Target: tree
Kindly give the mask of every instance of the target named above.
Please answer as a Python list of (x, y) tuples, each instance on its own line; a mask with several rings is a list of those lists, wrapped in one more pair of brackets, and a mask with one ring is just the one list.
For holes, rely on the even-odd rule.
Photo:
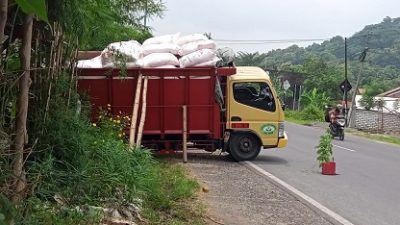
[(266, 56), (265, 54), (261, 54), (257, 52), (255, 53), (240, 52), (242, 51), (238, 52), (238, 56), (236, 59), (236, 65), (241, 66), (256, 66), (263, 67), (262, 64), (264, 61)]
[[(4, 33), (6, 22), (7, 22), (8, 0), (0, 0), (0, 67), (2, 64), (1, 55), (3, 47)], [(1, 73), (1, 68), (0, 71)]]

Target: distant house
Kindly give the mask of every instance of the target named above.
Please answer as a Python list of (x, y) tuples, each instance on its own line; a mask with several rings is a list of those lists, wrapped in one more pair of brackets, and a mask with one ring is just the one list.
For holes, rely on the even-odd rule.
[(398, 88), (395, 88), (391, 90), (385, 92), (378, 95), (376, 96), (379, 97), (387, 97), (396, 98), (400, 98), (400, 87), (396, 87)]
[[(384, 103), (383, 108), (379, 109), (380, 108), (376, 106), (371, 109), (373, 111), (383, 110), (383, 112), (399, 112), (400, 110), (399, 108), (400, 104), (400, 87), (398, 87), (380, 94), (374, 97), (375, 101), (383, 101)], [(356, 103), (357, 108), (359, 108), (363, 109), (359, 102), (363, 95), (359, 94), (356, 97)], [(361, 88), (357, 93), (361, 93)]]
[(375, 97), (375, 100), (383, 100), (384, 104), (383, 111), (386, 112), (397, 112), (397, 114), (400, 110), (399, 106), (400, 102), (400, 87), (398, 87), (380, 94)]

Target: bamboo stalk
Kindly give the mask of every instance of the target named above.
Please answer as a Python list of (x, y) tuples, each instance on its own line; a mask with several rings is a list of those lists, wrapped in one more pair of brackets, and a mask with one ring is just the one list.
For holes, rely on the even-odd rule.
[(135, 142), (135, 137), (137, 120), (137, 116), (139, 105), (139, 99), (141, 90), (142, 80), (142, 74), (139, 74), (137, 81), (137, 84), (136, 89), (134, 102), (132, 115), (131, 122), (130, 130), (129, 143), (129, 147), (132, 148)]
[(49, 109), (50, 99), (52, 87), (53, 73), (54, 69), (53, 68), (53, 58), (55, 57), (53, 53), (54, 51), (55, 41), (52, 41), (50, 52), (49, 63), (49, 70), (47, 74), (47, 78), (49, 81), (49, 85), (48, 92), (45, 109), (44, 117), (44, 121), (46, 121)]
[(183, 154), (183, 162), (186, 163), (187, 163), (187, 107), (185, 104), (183, 107), (182, 105), (183, 113), (183, 130), (182, 134), (183, 142), (182, 140)]
[(138, 134), (136, 144), (136, 146), (140, 147), (141, 145), (142, 137), (144, 126), (146, 113), (147, 101), (146, 102), (147, 95), (147, 91), (148, 77), (145, 77), (144, 80), (142, 98), (142, 105), (141, 116), (138, 129)]
[(76, 72), (76, 61), (78, 53), (78, 49), (77, 48), (78, 44), (78, 40), (77, 43), (75, 51), (74, 49), (74, 54), (71, 60), (72, 63), (71, 64), (72, 69), (71, 70), (71, 74), (69, 86), (68, 97), (67, 104), (69, 107), (71, 97), (72, 89), (73, 85), (72, 85), (74, 81), (74, 77)]

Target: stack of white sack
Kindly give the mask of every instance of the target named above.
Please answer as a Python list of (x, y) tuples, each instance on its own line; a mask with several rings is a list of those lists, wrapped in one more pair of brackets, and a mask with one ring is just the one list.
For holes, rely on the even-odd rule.
[(180, 65), (177, 57), (180, 47), (176, 44), (179, 36), (179, 33), (173, 34), (154, 37), (145, 40), (142, 46), (143, 60), (143, 68), (175, 68)]
[(213, 68), (220, 59), (216, 55), (216, 45), (214, 41), (208, 39), (205, 35), (201, 34), (194, 34), (190, 35), (184, 36), (178, 38), (177, 42), (180, 47), (178, 54), (182, 57), (179, 59), (180, 67), (184, 68), (187, 67), (209, 67), (212, 66)]
[(137, 68), (141, 67), (142, 49), (141, 44), (135, 40), (131, 40), (129, 41), (124, 41), (112, 43), (107, 46), (102, 52), (100, 56), (101, 56), (102, 66), (108, 68), (115, 67)]

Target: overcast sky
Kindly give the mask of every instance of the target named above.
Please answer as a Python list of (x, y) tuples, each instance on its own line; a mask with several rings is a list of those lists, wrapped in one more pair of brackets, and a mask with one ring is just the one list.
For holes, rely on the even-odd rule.
[[(294, 43), (285, 40), (328, 39), (337, 35), (348, 37), (361, 30), (367, 25), (380, 23), (384, 17), (389, 16), (393, 18), (400, 17), (400, 0), (162, 0), (167, 9), (162, 19), (155, 18), (147, 22), (152, 27), (154, 35), (160, 35), (176, 33), (186, 34), (199, 33), (211, 33), (213, 39), (220, 40), (244, 40), (248, 43), (252, 40), (264, 40), (262, 44), (228, 44), (221, 42), (217, 42), (219, 47), (229, 46), (236, 51), (255, 52), (266, 52), (272, 49), (284, 48), (296, 43), (303, 47), (313, 42), (300, 42)], [(283, 40), (284, 43), (270, 43), (276, 40)]]

